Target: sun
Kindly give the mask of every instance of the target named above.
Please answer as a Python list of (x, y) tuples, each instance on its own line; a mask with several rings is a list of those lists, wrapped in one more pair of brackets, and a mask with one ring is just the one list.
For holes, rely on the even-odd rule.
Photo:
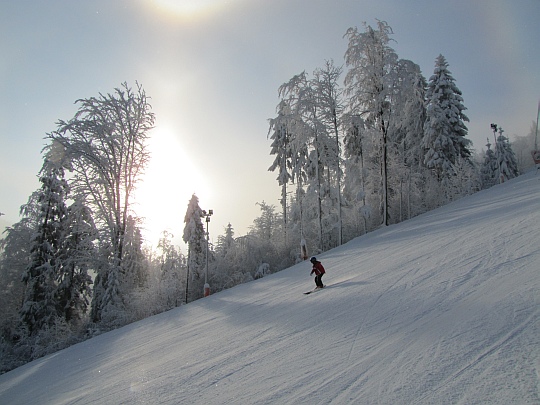
[(219, 0), (147, 0), (149, 4), (157, 11), (170, 17), (175, 17), (183, 19), (193, 19), (214, 13), (229, 5), (233, 1)]
[(187, 205), (193, 193), (200, 197), (209, 194), (206, 180), (189, 155), (188, 151), (181, 145), (178, 135), (173, 131), (167, 128), (162, 127), (153, 129), (148, 145), (151, 156), (149, 163), (134, 195), (134, 210), (138, 216), (143, 218), (142, 231), (146, 243), (155, 247), (164, 229), (173, 233), (176, 239), (181, 238), (184, 225), (183, 221)]

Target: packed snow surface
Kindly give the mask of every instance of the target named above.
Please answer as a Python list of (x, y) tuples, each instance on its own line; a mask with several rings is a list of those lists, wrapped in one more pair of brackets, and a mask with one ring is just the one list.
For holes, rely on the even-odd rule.
[(226, 291), (99, 336), (33, 362), (0, 376), (0, 404), (465, 404), (540, 404), (540, 324), (539, 319), (540, 265), (540, 176), (530, 173), (398, 225), (382, 228), (317, 257), (326, 266), (325, 289), (309, 296), (301, 293), (314, 288), (309, 261), (267, 277)]

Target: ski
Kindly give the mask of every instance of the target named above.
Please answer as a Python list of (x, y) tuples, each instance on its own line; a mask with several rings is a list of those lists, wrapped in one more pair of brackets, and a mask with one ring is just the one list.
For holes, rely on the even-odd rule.
[(323, 289), (325, 287), (327, 286), (325, 286), (322, 288), (318, 287), (317, 287), (310, 291), (304, 292), (303, 294), (307, 295), (312, 293)]

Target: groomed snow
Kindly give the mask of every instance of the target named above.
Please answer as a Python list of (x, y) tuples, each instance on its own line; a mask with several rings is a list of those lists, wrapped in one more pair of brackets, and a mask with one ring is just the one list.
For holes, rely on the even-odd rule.
[(530, 173), (401, 224), (385, 228), (356, 239), (319, 257), (327, 269), (325, 290), (309, 295), (301, 294), (314, 287), (308, 262), (105, 334), (33, 362), (0, 376), (0, 404), (447, 404), (540, 404), (540, 265), (540, 176)]

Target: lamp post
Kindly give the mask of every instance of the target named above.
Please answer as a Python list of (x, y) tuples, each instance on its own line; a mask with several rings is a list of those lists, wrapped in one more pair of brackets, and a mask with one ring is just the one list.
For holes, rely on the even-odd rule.
[(206, 239), (207, 245), (206, 260), (205, 276), (204, 293), (204, 297), (206, 297), (211, 294), (210, 293), (210, 287), (208, 283), (208, 274), (209, 252), (209, 228), (210, 216), (213, 215), (213, 210), (210, 210), (207, 212), (203, 210), (203, 216), (205, 216), (206, 226)]
[(537, 114), (536, 124), (535, 141), (535, 152), (538, 151), (538, 141), (537, 143), (538, 137), (538, 131), (540, 116), (540, 101), (539, 99)]

